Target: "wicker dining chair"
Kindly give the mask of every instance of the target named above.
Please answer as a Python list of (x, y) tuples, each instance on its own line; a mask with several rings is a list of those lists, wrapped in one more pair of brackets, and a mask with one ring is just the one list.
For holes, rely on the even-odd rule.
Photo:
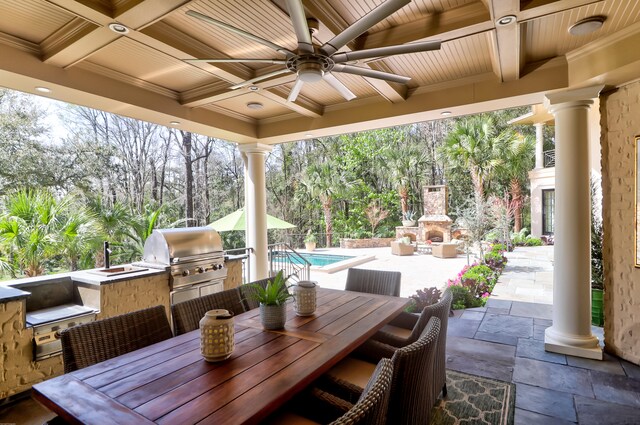
[[(398, 348), (371, 339), (365, 343), (368, 351), (373, 351), (370, 356), (379, 358), (391, 357), (394, 372), (392, 382), (387, 424), (391, 425), (400, 424), (428, 424), (431, 410), (437, 399), (432, 380), (440, 328), (440, 321), (438, 317), (432, 317), (425, 327), (417, 341), (402, 348)], [(367, 367), (361, 367), (370, 363), (349, 357), (323, 377), (319, 384), (326, 391), (346, 400), (351, 400), (356, 395), (362, 392), (362, 388), (359, 384), (353, 382), (359, 382), (355, 375), (367, 373)], [(350, 373), (344, 374), (344, 370)]]
[(393, 365), (391, 359), (382, 359), (375, 368), (364, 390), (359, 387), (357, 393), (353, 393), (352, 388), (347, 388), (349, 401), (339, 395), (327, 391), (316, 385), (298, 395), (282, 409), (264, 421), (265, 425), (288, 423), (303, 424), (316, 424), (347, 425), (357, 424), (364, 425), (384, 425), (387, 421), (387, 413), (393, 375)]
[(401, 284), (401, 272), (350, 268), (349, 267), (345, 286), (345, 290), (375, 294), (393, 296), (399, 296)]
[(438, 341), (438, 346), (435, 359), (433, 382), (435, 395), (439, 395), (441, 390), (443, 398), (447, 396), (446, 377), (446, 347), (448, 319), (451, 312), (452, 292), (447, 288), (438, 302), (432, 305), (424, 307), (422, 313), (418, 316), (409, 313), (403, 312), (374, 335), (372, 338), (378, 341), (397, 347), (402, 347), (410, 344), (417, 340), (431, 317), (438, 317), (441, 323)]
[(246, 312), (239, 288), (233, 288), (175, 304), (171, 308), (175, 335), (180, 335), (198, 329), (200, 320), (202, 319), (207, 311), (215, 309), (224, 309), (236, 315)]
[(60, 333), (63, 354), (64, 372), (68, 373), (136, 350), (167, 339), (172, 337), (171, 329), (163, 305), (145, 309), (97, 321), (83, 324), (66, 329)]

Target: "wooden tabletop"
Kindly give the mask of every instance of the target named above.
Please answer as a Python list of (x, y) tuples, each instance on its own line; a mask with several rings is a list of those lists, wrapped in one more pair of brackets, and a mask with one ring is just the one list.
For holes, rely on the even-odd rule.
[(235, 317), (235, 349), (230, 359), (217, 363), (207, 363), (200, 354), (199, 330), (194, 331), (101, 363), (34, 385), (32, 394), (34, 398), (71, 423), (94, 424), (234, 424), (257, 423), (330, 368), (403, 310), (408, 299), (362, 293), (318, 288), (318, 308), (312, 317), (296, 317), (292, 305), (288, 306), (286, 327), (280, 331), (264, 331), (260, 323), (258, 308)]

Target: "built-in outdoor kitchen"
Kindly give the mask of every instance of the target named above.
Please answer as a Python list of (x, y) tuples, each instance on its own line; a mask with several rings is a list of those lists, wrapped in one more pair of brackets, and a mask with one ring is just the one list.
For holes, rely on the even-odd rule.
[(213, 228), (185, 228), (181, 229), (156, 229), (145, 244), (143, 257), (140, 262), (97, 269), (5, 281), (0, 287), (0, 341), (2, 348), (0, 359), (4, 373), (0, 377), (0, 398), (5, 398), (29, 389), (33, 384), (63, 373), (59, 332), (68, 327), (158, 305), (164, 305), (169, 318), (171, 304), (231, 288), (242, 283), (242, 261), (225, 258), (219, 234)]

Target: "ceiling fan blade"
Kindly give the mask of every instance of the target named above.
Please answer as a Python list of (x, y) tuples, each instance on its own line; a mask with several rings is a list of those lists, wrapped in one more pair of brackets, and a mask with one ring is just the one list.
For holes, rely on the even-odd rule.
[(236, 84), (228, 88), (232, 89), (238, 89), (269, 78), (286, 73), (291, 72), (288, 68), (267, 73), (262, 75), (245, 81), (241, 83)]
[(295, 53), (285, 48), (260, 37), (238, 28), (217, 20), (208, 16), (192, 10), (188, 10), (186, 14), (193, 17), (227, 30), (231, 32), (254, 41), (281, 53), (288, 57), (295, 56)]
[(296, 35), (298, 42), (298, 47), (299, 53), (313, 53), (314, 51), (310, 32), (308, 26), (306, 17), (303, 6), (300, 0), (287, 0), (286, 3), (287, 7)]
[(332, 71), (352, 74), (367, 77), (375, 78), (398, 83), (405, 84), (412, 79), (408, 77), (374, 70), (355, 66), (351, 65), (335, 64)]
[(287, 60), (262, 59), (246, 59), (224, 58), (204, 58), (202, 59), (184, 59), (185, 62), (197, 63), (201, 62), (212, 63), (257, 63), (280, 64), (286, 64)]
[(303, 81), (298, 78), (295, 83), (289, 94), (288, 98), (287, 99), (288, 102), (294, 102), (297, 98), (300, 91), (303, 85)]
[(335, 89), (348, 101), (352, 100), (357, 96), (352, 92), (341, 82), (333, 75), (330, 73), (324, 73), (323, 79), (328, 83)]
[(323, 45), (320, 50), (324, 53), (329, 56), (333, 54), (349, 42), (365, 32), (369, 29), (401, 8), (410, 3), (411, 0), (387, 0), (358, 20), (332, 39)]
[(402, 54), (422, 52), (435, 50), (439, 50), (441, 46), (441, 42), (438, 40), (430, 41), (414, 43), (362, 50), (342, 53), (338, 53), (332, 56), (332, 60), (337, 63), (342, 63), (350, 61), (380, 57), (385, 57)]

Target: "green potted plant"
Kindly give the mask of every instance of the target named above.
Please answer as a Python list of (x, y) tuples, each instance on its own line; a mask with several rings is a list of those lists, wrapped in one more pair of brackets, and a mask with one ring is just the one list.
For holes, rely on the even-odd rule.
[(247, 295), (259, 302), (260, 316), (261, 322), (264, 328), (268, 330), (273, 329), (282, 329), (286, 321), (286, 301), (293, 296), (288, 292), (285, 282), (286, 281), (282, 269), (271, 281), (270, 279), (265, 287), (258, 284), (251, 284), (252, 291)]
[(311, 229), (309, 229), (304, 239), (305, 247), (306, 251), (314, 251), (316, 247), (317, 240), (315, 235), (311, 232)]
[(411, 210), (408, 210), (403, 214), (402, 223), (404, 227), (411, 227), (415, 226), (415, 212)]

